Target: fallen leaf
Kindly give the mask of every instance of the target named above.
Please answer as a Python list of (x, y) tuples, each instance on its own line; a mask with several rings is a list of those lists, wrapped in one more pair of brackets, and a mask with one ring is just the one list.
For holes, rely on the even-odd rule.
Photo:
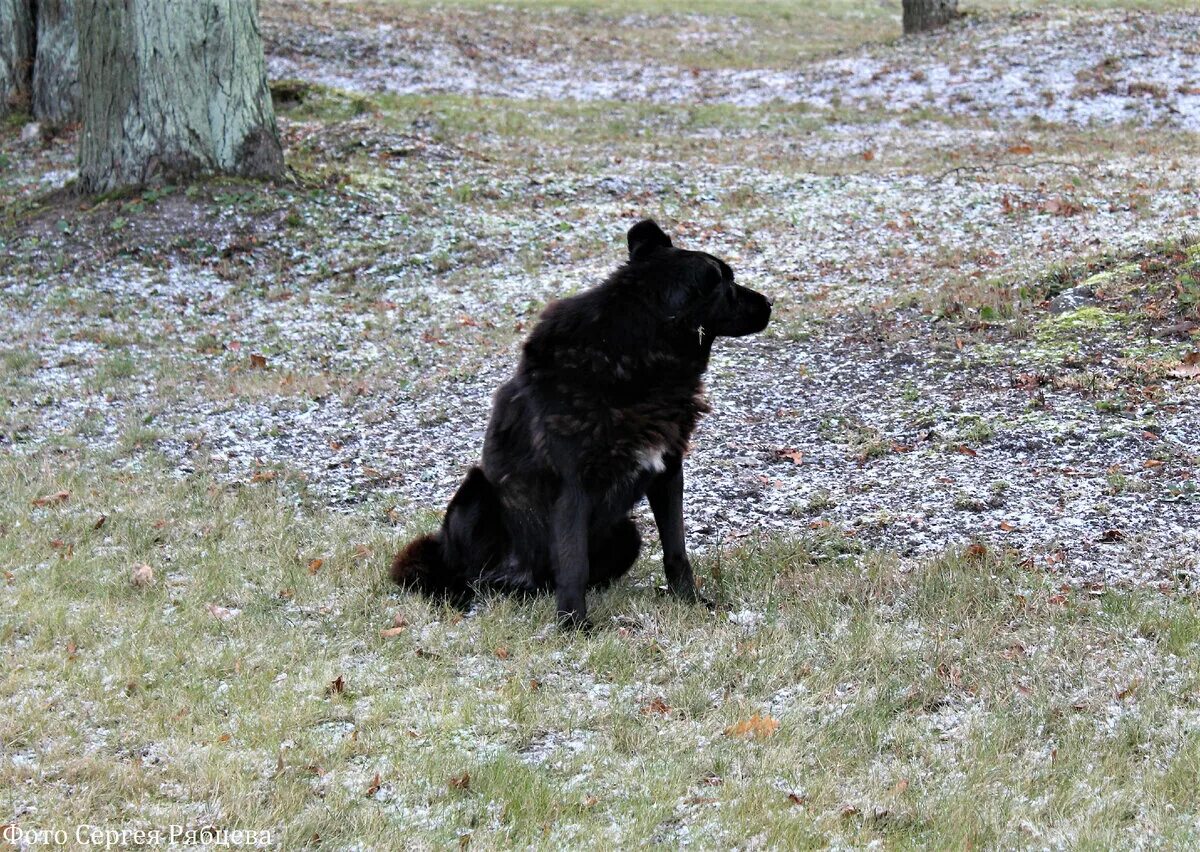
[(230, 733), (224, 733), (219, 736), (217, 740), (220, 743), (227, 743), (231, 741), (232, 738)]
[(856, 815), (860, 813), (860, 809), (856, 806), (849, 804), (844, 804), (840, 811), (842, 817), (844, 818)]
[(507, 660), (510, 654), (508, 648), (504, 646), (500, 646), (502, 647), (497, 647), (494, 651), (494, 655), (499, 659), (503, 660)]
[(339, 676), (329, 683), (326, 689), (326, 693), (330, 695), (339, 695), (344, 693), (346, 684), (342, 675)]
[(253, 369), (265, 370), (269, 364), (266, 357), (257, 353), (251, 353), (249, 360), (250, 368)]
[(1123, 700), (1133, 695), (1140, 686), (1142, 682), (1142, 678), (1136, 678), (1128, 684), (1128, 686), (1116, 693), (1116, 697), (1121, 700)]
[(407, 629), (408, 623), (402, 613), (396, 612), (393, 618), (393, 623), (392, 627), (381, 630), (381, 636), (384, 638), (392, 638), (399, 635)]
[(782, 448), (775, 451), (775, 453), (778, 458), (791, 460), (795, 464), (800, 466), (803, 462), (803, 452), (792, 448)]
[(874, 160), (875, 156), (875, 153), (873, 149), (868, 149), (863, 151), (861, 155), (863, 160), (868, 162)]
[(6, 583), (11, 584), (15, 581), (15, 575), (12, 571), (4, 571), (4, 576)]
[(968, 546), (966, 550), (966, 555), (972, 559), (981, 559), (987, 555), (987, 548), (984, 544), (976, 542)]
[(904, 793), (909, 788), (910, 782), (906, 779), (901, 778), (893, 788), (893, 793), (898, 794)]
[(1150, 469), (1160, 467), (1164, 464), (1163, 461), (1156, 459), (1147, 459), (1144, 463), (1144, 468)]
[(593, 808), (599, 802), (599, 798), (594, 795), (588, 795), (581, 804), (581, 808), (588, 809)]
[(76, 658), (78, 649), (77, 644), (73, 638), (68, 640), (66, 647), (67, 659), (72, 660)]
[(381, 778), (379, 773), (375, 773), (372, 780), (365, 793), (366, 797), (373, 797), (378, 793), (381, 788)]
[(449, 784), (451, 788), (456, 789), (465, 790), (469, 789), (470, 779), (469, 772), (465, 771), (460, 775), (452, 776), (449, 780)]
[(320, 570), (324, 563), (323, 558), (314, 558), (307, 564), (307, 570), (310, 575), (314, 575)]
[(98, 530), (106, 523), (107, 519), (106, 515), (101, 514), (98, 518), (94, 523), (92, 527), (93, 531)]
[(1017, 525), (1006, 521), (1002, 521), (999, 525), (999, 529), (1003, 531), (1008, 532), (1014, 531), (1018, 529)]
[(355, 549), (354, 558), (361, 560), (364, 560), (369, 558), (374, 554), (371, 548), (364, 544), (360, 544)]
[(206, 605), (206, 609), (211, 616), (219, 620), (224, 621), (230, 620), (240, 614), (241, 610), (236, 608), (229, 608), (210, 603)]
[(59, 504), (67, 501), (70, 497), (70, 491), (62, 490), (52, 494), (46, 495), (32, 500), (32, 505), (42, 507)]
[(1168, 371), (1168, 374), (1173, 377), (1187, 379), (1196, 378), (1200, 378), (1200, 350), (1190, 352), (1184, 356), (1179, 365)]
[(1100, 540), (1110, 542), (1118, 542), (1124, 540), (1125, 535), (1121, 530), (1113, 528), (1115, 529), (1108, 529), (1101, 535)]
[(804, 806), (807, 800), (807, 796), (793, 792), (788, 794), (787, 798), (790, 803), (797, 806)]
[(277, 472), (272, 470), (261, 470), (256, 472), (251, 476), (250, 481), (253, 483), (273, 481), (277, 476)]
[(756, 738), (766, 738), (776, 733), (780, 726), (779, 721), (769, 716), (763, 716), (759, 714), (754, 714), (748, 719), (740, 721), (726, 728), (724, 732), (726, 736), (734, 737), (739, 736), (752, 736)]
[(952, 449), (956, 452), (973, 457), (978, 455), (977, 451), (966, 445), (959, 444)]
[(1076, 215), (1082, 212), (1083, 208), (1079, 205), (1066, 199), (1058, 198), (1053, 198), (1045, 201), (1038, 205), (1038, 209), (1043, 212), (1059, 216), (1071, 216)]
[(154, 573), (151, 565), (140, 563), (134, 565), (131, 570), (130, 580), (133, 586), (140, 588), (144, 588), (150, 585), (154, 582)]
[(1051, 605), (1066, 606), (1069, 597), (1061, 592), (1050, 597), (1048, 601)]
[(648, 703), (642, 708), (642, 713), (648, 715), (653, 714), (662, 715), (666, 715), (670, 712), (670, 708), (661, 697), (656, 697)]
[(1033, 147), (1025, 142), (1008, 147), (1008, 152), (1013, 154), (1022, 155), (1031, 155), (1034, 151)]

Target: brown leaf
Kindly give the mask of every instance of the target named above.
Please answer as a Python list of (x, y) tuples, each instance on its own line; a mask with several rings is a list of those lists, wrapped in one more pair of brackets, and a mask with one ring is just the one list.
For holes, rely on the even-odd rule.
[(1163, 461), (1156, 459), (1148, 459), (1144, 462), (1143, 467), (1148, 469), (1157, 468), (1163, 466)]
[(782, 448), (775, 451), (775, 454), (778, 458), (791, 460), (794, 464), (799, 465), (803, 464), (803, 452), (792, 448)]
[(766, 738), (776, 733), (780, 726), (779, 721), (769, 716), (763, 716), (759, 714), (754, 714), (748, 719), (740, 721), (726, 728), (724, 732), (726, 736), (734, 737), (741, 736), (752, 736), (756, 738)]
[(258, 353), (251, 353), (249, 357), (249, 363), (251, 369), (265, 370), (268, 366), (268, 362), (266, 357)]
[(874, 160), (875, 156), (875, 153), (873, 149), (868, 149), (863, 151), (861, 155), (863, 160), (868, 162)]
[(1187, 379), (1200, 378), (1200, 350), (1190, 352), (1184, 356), (1179, 365), (1168, 371), (1168, 374), (1173, 377)]
[(1121, 541), (1125, 538), (1125, 534), (1121, 530), (1113, 528), (1105, 531), (1100, 538), (1102, 541), (1113, 542), (1117, 542)]
[(974, 457), (978, 455), (977, 451), (970, 447), (969, 446), (960, 444), (953, 448), (955, 452)]
[(666, 715), (670, 712), (670, 708), (661, 697), (656, 697), (648, 703), (642, 708), (642, 713), (648, 715), (653, 714), (662, 715)]
[(374, 554), (371, 548), (364, 544), (360, 544), (355, 549), (354, 554), (354, 558), (360, 560), (368, 559)]
[(384, 638), (392, 638), (399, 635), (407, 629), (408, 623), (406, 619), (402, 613), (398, 612), (393, 615), (393, 623), (392, 627), (381, 630), (381, 636)]
[(1116, 693), (1116, 697), (1121, 700), (1123, 700), (1133, 695), (1142, 684), (1142, 678), (1136, 678), (1128, 684), (1128, 686)]
[(987, 553), (987, 548), (984, 544), (976, 542), (968, 546), (966, 550), (967, 557), (976, 560), (984, 558)]
[(308, 574), (313, 575), (317, 573), (320, 570), (324, 563), (323, 558), (314, 558), (308, 563), (307, 568)]
[(107, 519), (106, 515), (101, 514), (98, 518), (94, 523), (92, 527), (93, 531), (98, 530), (106, 523)]
[(501, 646), (494, 649), (494, 654), (498, 659), (507, 660), (511, 654), (506, 646)]
[(1025, 143), (1021, 143), (1009, 147), (1008, 152), (1013, 154), (1022, 155), (1031, 155), (1034, 150), (1031, 145)]
[(1002, 531), (1009, 532), (1014, 531), (1018, 529), (1017, 525), (1006, 521), (1001, 521), (999, 527)]
[(793, 792), (788, 794), (787, 798), (790, 803), (797, 806), (802, 806), (806, 804), (807, 800), (807, 796)]
[(904, 793), (908, 788), (910, 784), (909, 780), (905, 778), (901, 778), (893, 788), (893, 793), (898, 794)]
[(143, 563), (139, 563), (134, 565), (131, 570), (130, 579), (132, 585), (139, 588), (144, 588), (150, 586), (154, 581), (154, 572), (151, 566)]
[(210, 603), (206, 605), (206, 609), (211, 616), (219, 620), (224, 621), (230, 620), (240, 614), (240, 609), (234, 608), (229, 608)]
[(373, 797), (378, 793), (381, 788), (381, 778), (379, 773), (376, 772), (365, 793), (366, 797)]
[(470, 779), (469, 772), (465, 771), (460, 774), (461, 775), (453, 776), (449, 779), (449, 786), (454, 789), (466, 790), (469, 789)]
[(343, 676), (341, 674), (331, 682), (326, 689), (326, 693), (330, 695), (339, 695), (344, 693), (346, 685)]
[(220, 743), (226, 743), (230, 742), (232, 738), (230, 733), (223, 733), (216, 739)]
[(273, 481), (277, 476), (277, 472), (272, 470), (261, 470), (256, 472), (250, 477), (250, 482), (255, 483)]
[(66, 648), (67, 658), (71, 660), (75, 659), (77, 655), (78, 647), (74, 639), (72, 638), (67, 641)]
[(4, 577), (7, 584), (12, 584), (15, 579), (15, 575), (13, 572), (5, 570), (4, 573)]
[(70, 497), (70, 491), (62, 490), (57, 492), (37, 498), (32, 501), (33, 506), (42, 507), (59, 504), (67, 501)]
[(1082, 212), (1083, 208), (1079, 205), (1066, 199), (1060, 198), (1053, 198), (1045, 201), (1038, 205), (1038, 209), (1049, 214), (1066, 217), (1076, 215)]
[(1058, 593), (1048, 598), (1048, 604), (1060, 606), (1066, 606), (1068, 602), (1068, 595), (1062, 593)]

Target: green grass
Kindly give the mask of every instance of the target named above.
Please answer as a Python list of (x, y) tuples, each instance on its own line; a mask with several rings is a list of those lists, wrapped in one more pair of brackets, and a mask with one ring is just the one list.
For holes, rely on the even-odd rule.
[[(757, 542), (700, 558), (697, 571), (722, 606), (717, 613), (672, 602), (652, 590), (660, 579), (649, 560), (625, 584), (592, 599), (598, 629), (588, 635), (552, 631), (551, 602), (492, 598), (468, 617), (390, 589), (382, 574), (386, 556), (408, 531), (391, 528), (380, 505), (347, 515), (296, 506), (288, 478), (230, 487), (200, 474), (180, 479), (148, 453), (139, 454), (138, 474), (114, 473), (99, 459), (84, 463), (69, 452), (0, 461), (8, 492), (0, 503), (0, 563), (8, 567), (0, 599), (0, 643), (8, 663), (0, 677), (0, 804), (26, 829), (75, 825), (194, 825), (200, 812), (222, 826), (272, 830), (284, 848), (307, 844), (386, 846), (400, 831), (413, 846), (447, 846), (466, 838), (484, 848), (677, 844), (685, 835), (715, 847), (760, 840), (770, 846), (863, 845), (875, 840), (898, 846), (1126, 845), (1135, 835), (1186, 848), (1198, 839), (1200, 735), (1193, 721), (1200, 696), (1200, 610), (1194, 597), (1150, 591), (1066, 591), (1002, 553), (951, 552), (912, 564), (861, 549), (837, 534)], [(777, 720), (779, 729), (764, 738), (728, 736), (725, 730), (757, 714)], [(132, 586), (129, 572), (143, 562), (155, 571), (152, 585)], [(66, 490), (66, 502), (35, 508), (33, 499)], [(406, 629), (385, 638), (400, 614)], [(237, 612), (223, 621), (209, 607)]]

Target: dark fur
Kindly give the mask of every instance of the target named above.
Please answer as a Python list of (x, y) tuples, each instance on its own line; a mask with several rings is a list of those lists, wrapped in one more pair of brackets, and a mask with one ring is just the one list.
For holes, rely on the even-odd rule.
[(684, 545), (682, 459), (699, 418), (708, 411), (702, 381), (715, 337), (757, 333), (770, 321), (770, 299), (734, 283), (729, 265), (708, 254), (677, 249), (653, 221), (645, 220), (628, 231), (629, 261), (598, 287), (551, 304), (527, 340), (516, 375), (496, 392), (480, 465), (472, 469), (449, 504), (441, 530), (409, 543), (393, 562), (392, 578), (402, 585), (463, 602), (479, 587), (530, 593), (554, 588), (561, 620), (573, 624), (586, 624), (585, 588), (606, 585), (627, 572), (636, 559), (641, 541), (629, 513), (642, 496), (648, 497), (662, 541), (666, 576), (672, 593), (693, 601), (698, 597)]

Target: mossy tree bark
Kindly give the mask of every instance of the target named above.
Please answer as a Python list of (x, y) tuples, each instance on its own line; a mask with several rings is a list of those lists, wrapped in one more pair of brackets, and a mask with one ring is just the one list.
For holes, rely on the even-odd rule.
[(948, 23), (957, 13), (957, 0), (902, 0), (903, 18), (903, 30), (905, 34), (917, 33), (941, 27)]
[(28, 110), (31, 103), (31, 83), (34, 42), (33, 22), (29, 0), (0, 0), (0, 117), (14, 110)]
[(283, 174), (283, 159), (266, 74), (255, 0), (79, 0), (78, 23), (83, 131), (80, 148), (80, 186), (84, 192), (97, 193), (209, 173), (274, 178)]

